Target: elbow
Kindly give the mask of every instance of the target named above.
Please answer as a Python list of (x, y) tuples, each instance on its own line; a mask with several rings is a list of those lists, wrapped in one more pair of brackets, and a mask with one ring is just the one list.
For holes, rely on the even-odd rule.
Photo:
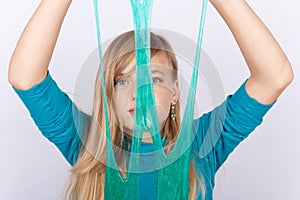
[(287, 61), (285, 65), (285, 67), (284, 67), (286, 72), (284, 73), (284, 77), (285, 81), (283, 83), (284, 86), (289, 86), (287, 85), (291, 84), (294, 79), (294, 73), (291, 65), (289, 61)]
[(21, 90), (23, 90), (28, 89), (22, 84), (19, 83), (21, 82), (17, 80), (16, 77), (13, 76), (8, 73), (8, 79), (7, 79), (9, 84), (15, 88)]
[(13, 72), (12, 67), (13, 69), (11, 62), (8, 69), (7, 79), (10, 84), (14, 86), (15, 82), (15, 76), (14, 78), (13, 74), (12, 70)]
[(7, 77), (7, 79), (10, 85), (14, 86), (12, 87), (20, 88), (20, 83), (19, 85), (20, 79), (16, 76), (18, 76), (18, 73), (15, 72), (14, 67), (12, 63), (12, 62), (11, 60), (9, 67)]
[(15, 70), (14, 66), (10, 63), (7, 76), (7, 79), (10, 85), (11, 85), (15, 88), (21, 90), (25, 90), (29, 88), (31, 87), (27, 84), (29, 83), (22, 80), (22, 74)]
[(13, 86), (15, 86), (15, 85), (17, 82), (18, 78), (16, 77), (17, 75), (18, 74), (16, 69), (18, 69), (18, 65), (15, 63), (14, 54), (11, 58), (9, 65), (8, 70), (7, 78), (9, 83)]
[(32, 86), (33, 85), (26, 83), (28, 82), (21, 82), (19, 79), (14, 76), (12, 76), (8, 75), (8, 80), (9, 84), (15, 88), (15, 89), (22, 90), (27, 90), (31, 88)]
[(294, 78), (294, 73), (291, 65), (289, 61), (286, 61), (284, 65), (283, 63), (283, 70), (282, 68), (281, 72), (275, 80), (276, 84), (279, 89), (284, 89), (290, 85), (293, 82)]
[(21, 67), (23, 68), (18, 67), (18, 68), (11, 65), (9, 67), (8, 74), (7, 79), (8, 77), (8, 82), (15, 88), (19, 90), (27, 90), (31, 88), (35, 85), (42, 82), (46, 77), (48, 72), (48, 70), (40, 72), (38, 72), (26, 69), (26, 67)]

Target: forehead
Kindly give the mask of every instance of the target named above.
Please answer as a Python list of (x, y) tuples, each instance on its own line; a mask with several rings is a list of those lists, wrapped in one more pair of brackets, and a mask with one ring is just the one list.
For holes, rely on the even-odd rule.
[[(158, 51), (151, 59), (151, 62), (152, 70), (155, 69), (161, 69), (163, 70), (165, 68), (161, 68), (164, 67), (169, 68), (169, 61), (167, 53), (162, 51)], [(129, 64), (122, 72), (122, 74), (126, 74), (135, 71), (136, 63), (136, 59), (133, 59)]]

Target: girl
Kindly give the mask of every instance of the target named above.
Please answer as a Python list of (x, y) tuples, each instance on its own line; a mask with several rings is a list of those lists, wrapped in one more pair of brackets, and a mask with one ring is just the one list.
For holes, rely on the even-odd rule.
[[(42, 0), (39, 6), (27, 25), (19, 40), (11, 60), (8, 77), (9, 81), (30, 112), (31, 116), (43, 134), (57, 146), (69, 163), (73, 166), (72, 173), (66, 196), (71, 199), (104, 199), (105, 157), (106, 150), (103, 101), (102, 100), (101, 77), (98, 71), (95, 85), (94, 104), (92, 116), (88, 116), (77, 108), (66, 94), (59, 89), (48, 71), (48, 67), (64, 17), (72, 0)], [(228, 95), (225, 101), (219, 106), (194, 121), (196, 135), (192, 145), (192, 154), (189, 178), (190, 182), (189, 199), (212, 199), (215, 173), (235, 147), (255, 129), (262, 121), (263, 117), (283, 91), (293, 81), (293, 73), (289, 61), (272, 35), (244, 0), (210, 0), (212, 4), (223, 18), (232, 32), (240, 48), (251, 73), (250, 77), (245, 81), (233, 95)], [(133, 31), (123, 34), (114, 40), (106, 52), (103, 58), (105, 69), (105, 81), (112, 141), (116, 148), (116, 154), (121, 152), (117, 160), (120, 169), (126, 169), (126, 162), (122, 150), (130, 149), (130, 135), (134, 110), (135, 55)], [(177, 74), (178, 68), (176, 59), (170, 46), (164, 38), (151, 33), (151, 56), (154, 94), (158, 115), (164, 148), (167, 153), (171, 151), (176, 139), (180, 125), (179, 106), (179, 97)], [(157, 172), (153, 170), (139, 174), (140, 186), (140, 199), (157, 199)], [(203, 157), (199, 156), (203, 137), (221, 134), (209, 153)], [(154, 150), (151, 137), (144, 133), (141, 153), (148, 153)], [(221, 113), (226, 110), (224, 124), (219, 124)], [(217, 128), (212, 131), (211, 126)]]

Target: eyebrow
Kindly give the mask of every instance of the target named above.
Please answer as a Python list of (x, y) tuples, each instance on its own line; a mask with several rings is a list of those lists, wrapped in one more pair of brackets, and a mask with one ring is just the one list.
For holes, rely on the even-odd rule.
[(152, 70), (152, 74), (157, 73), (161, 73), (159, 74), (165, 75), (165, 73), (159, 70)]
[[(125, 75), (129, 74), (137, 69), (136, 68), (135, 65), (129, 72), (123, 73), (125, 72), (119, 73), (121, 74), (117, 77), (120, 78), (118, 77), (123, 77)], [(165, 75), (165, 73), (159, 70), (152, 70), (152, 74), (159, 73), (163, 75)]]
[(136, 65), (134, 65), (130, 71), (126, 72), (127, 73), (122, 72), (115, 78), (118, 79), (124, 76), (125, 74), (127, 76), (129, 74), (134, 71), (135, 71), (136, 67)]

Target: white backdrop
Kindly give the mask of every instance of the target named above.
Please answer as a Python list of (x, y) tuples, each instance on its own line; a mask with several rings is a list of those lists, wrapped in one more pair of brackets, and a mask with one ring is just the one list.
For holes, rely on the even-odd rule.
[[(215, 200), (263, 200), (267, 199), (278, 200), (300, 200), (300, 194), (300, 137), (297, 127), (300, 109), (298, 103), (300, 99), (299, 89), (300, 85), (298, 77), (300, 61), (299, 62), (300, 42), (299, 36), (300, 2), (293, 0), (278, 1), (264, 0), (252, 0), (248, 2), (267, 25), (281, 45), (292, 63), (295, 75), (295, 80), (282, 94), (275, 105), (267, 114), (262, 125), (257, 128), (249, 138), (242, 142), (217, 173), (214, 194)], [(43, 138), (34, 124), (24, 106), (12, 89), (7, 80), (7, 72), (10, 58), (19, 36), (30, 17), (39, 3), (38, 0), (17, 1), (13, 0), (8, 1), (0, 0), (0, 65), (1, 69), (0, 74), (1, 127), (0, 152), (1, 161), (0, 170), (0, 199), (6, 200), (29, 199), (42, 199), (47, 200), (58, 199), (64, 188), (70, 167), (53, 145)], [(65, 20), (50, 66), (51, 74), (64, 91), (72, 93), (79, 70), (86, 58), (96, 47), (97, 43), (92, 1), (77, 1), (73, 2)], [(226, 94), (233, 93), (237, 88), (249, 75), (249, 71), (229, 30), (213, 7), (209, 5), (207, 16), (203, 47), (215, 64), (222, 79)], [(201, 9), (201, 1), (194, 0), (186, 4), (182, 1), (156, 0), (153, 9), (152, 27), (167, 29), (178, 32), (194, 40), (197, 36)], [(102, 41), (133, 28), (133, 21), (129, 1), (109, 0), (100, 2)]]

